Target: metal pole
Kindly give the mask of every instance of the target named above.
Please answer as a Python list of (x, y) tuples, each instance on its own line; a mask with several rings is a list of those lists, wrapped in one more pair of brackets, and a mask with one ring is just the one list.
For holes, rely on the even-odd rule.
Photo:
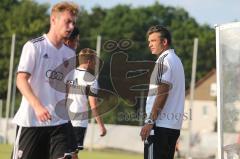
[(140, 107), (138, 116), (139, 120), (139, 126), (143, 126), (144, 122), (144, 119), (142, 118), (144, 113), (144, 91), (142, 91), (141, 94), (140, 103)]
[[(101, 45), (101, 36), (99, 35), (98, 34), (97, 39), (96, 50), (97, 56), (100, 60)], [(99, 70), (99, 64), (100, 64), (98, 59), (96, 59), (96, 63), (95, 70), (96, 77), (98, 80)]]
[(216, 52), (217, 76), (217, 123), (218, 141), (218, 159), (223, 159), (223, 124), (222, 118), (223, 116), (223, 112), (222, 103), (223, 97), (222, 90), (222, 86), (220, 78), (221, 78), (221, 73), (222, 69), (221, 67), (222, 61), (220, 44), (220, 26), (215, 26), (216, 28)]
[(16, 35), (14, 33), (12, 36), (11, 54), (10, 57), (9, 75), (8, 82), (8, 90), (7, 95), (6, 110), (6, 116), (5, 114), (6, 120), (5, 135), (5, 144), (9, 143), (8, 142), (7, 138), (8, 126), (9, 110), (10, 106), (11, 92), (12, 78), (13, 66), (14, 58), (15, 46)]
[[(91, 131), (92, 129), (91, 134), (90, 144), (89, 151), (92, 151), (93, 149), (94, 136), (95, 132), (95, 119), (93, 118), (91, 118)], [(101, 36), (99, 35), (97, 36), (97, 40), (96, 49), (97, 57), (100, 58), (101, 46)], [(98, 79), (99, 73), (99, 61), (100, 60), (96, 59), (95, 73), (96, 79)]]
[[(4, 124), (4, 123), (2, 119), (2, 113), (3, 109), (2, 111), (3, 106), (2, 108), (3, 102), (1, 98), (0, 101), (0, 125), (3, 124)], [(2, 142), (3, 141), (0, 141), (0, 145)], [(0, 130), (1, 133), (3, 131), (1, 130)], [(1, 125), (0, 128), (2, 129)]]
[(16, 91), (16, 75), (17, 69), (16, 69), (14, 74), (14, 78), (12, 92), (13, 90), (12, 96), (11, 111), (10, 117), (12, 118), (14, 115), (15, 105)]
[(2, 118), (2, 116), (3, 106), (2, 108), (3, 102), (1, 98), (0, 100), (0, 118)]
[[(198, 44), (198, 38), (194, 38), (194, 45), (193, 54), (192, 71), (191, 79), (190, 92), (190, 101), (189, 106), (190, 112), (193, 112), (194, 95), (195, 86), (196, 72), (197, 60)], [(193, 120), (189, 119), (189, 135), (188, 152), (188, 157), (189, 159), (193, 158), (191, 156), (191, 144), (192, 128), (192, 121)]]

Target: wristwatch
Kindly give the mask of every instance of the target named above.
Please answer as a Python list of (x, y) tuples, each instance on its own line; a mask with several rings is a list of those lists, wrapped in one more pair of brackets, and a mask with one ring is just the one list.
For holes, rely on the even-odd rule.
[(144, 123), (146, 124), (153, 125), (154, 123), (155, 122), (151, 119), (150, 118), (146, 119)]

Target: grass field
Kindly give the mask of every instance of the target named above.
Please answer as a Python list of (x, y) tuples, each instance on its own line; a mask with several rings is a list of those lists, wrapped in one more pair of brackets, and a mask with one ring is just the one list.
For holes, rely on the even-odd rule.
[[(111, 150), (96, 151), (90, 152), (86, 150), (85, 151), (81, 151), (79, 155), (79, 159), (143, 159), (143, 155), (139, 154), (135, 154), (121, 151)], [(12, 150), (12, 146), (10, 145), (1, 145), (0, 143), (0, 159), (10, 159), (11, 152)]]
[(4, 145), (0, 144), (0, 159), (10, 159), (11, 152), (12, 150), (12, 146), (8, 145)]

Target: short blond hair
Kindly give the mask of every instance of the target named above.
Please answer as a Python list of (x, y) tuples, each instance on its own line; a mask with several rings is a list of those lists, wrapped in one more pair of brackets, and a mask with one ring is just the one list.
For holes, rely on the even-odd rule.
[(97, 60), (96, 59), (96, 55), (97, 55), (95, 50), (89, 48), (85, 48), (83, 49), (82, 49), (78, 55), (78, 60), (79, 64), (83, 64), (87, 62), (88, 60), (93, 61)]
[(52, 7), (51, 14), (52, 15), (56, 13), (61, 13), (65, 11), (69, 11), (70, 12), (74, 15), (77, 16), (78, 12), (79, 12), (79, 8), (78, 5), (72, 2), (71, 2), (64, 1), (60, 2), (56, 4)]

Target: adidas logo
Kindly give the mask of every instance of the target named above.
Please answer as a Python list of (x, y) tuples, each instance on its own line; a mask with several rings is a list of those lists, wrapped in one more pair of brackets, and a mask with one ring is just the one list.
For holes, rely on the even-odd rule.
[(46, 55), (45, 53), (43, 57), (47, 59), (48, 58), (48, 54), (46, 52)]

